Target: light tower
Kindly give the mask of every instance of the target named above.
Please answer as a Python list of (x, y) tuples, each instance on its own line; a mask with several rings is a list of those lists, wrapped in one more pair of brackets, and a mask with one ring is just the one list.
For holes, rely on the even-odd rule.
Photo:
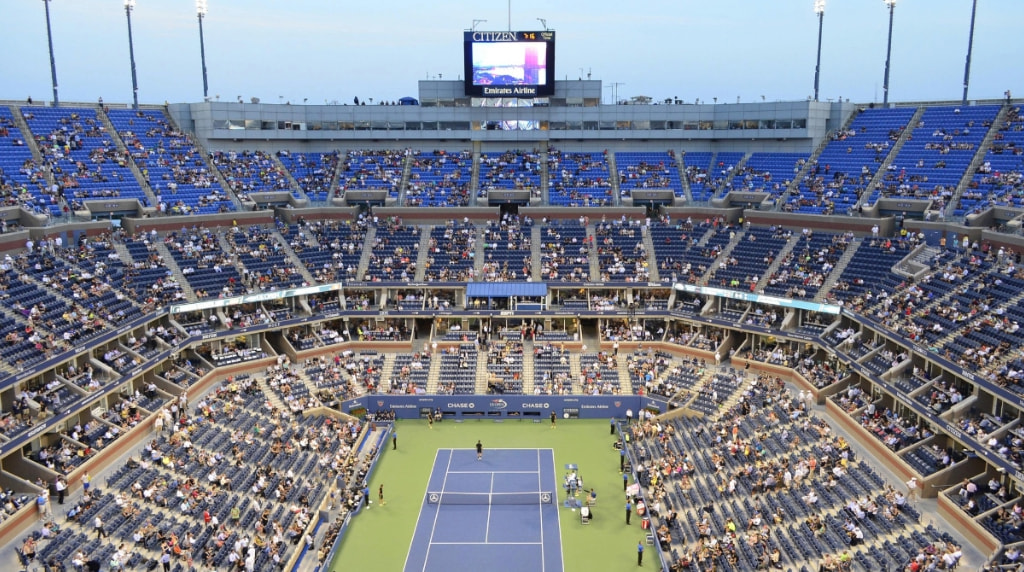
[(56, 70), (54, 52), (51, 26), (49, 6), (49, 0), (43, 0), (45, 8), (46, 23), (51, 75), (53, 94), (53, 107), (59, 107), (58, 87), (57, 74)]
[(134, 53), (131, 14), (137, 0), (124, 0), (124, 4), (127, 21), (129, 46), (131, 73), (133, 93), (133, 109), (138, 109), (138, 89), (136, 67)]
[(975, 21), (977, 5), (977, 0), (973, 0), (972, 5), (968, 48), (966, 57), (962, 105), (967, 105), (969, 83), (974, 31), (975, 27)]
[(823, 26), (823, 20), (825, 8), (825, 0), (814, 0), (814, 11), (818, 16), (819, 23), (818, 30), (817, 55), (817, 61), (815, 70), (814, 85), (814, 101), (819, 101), (819, 88), (821, 61), (822, 40)]
[(201, 55), (203, 86), (203, 94), (204, 100), (208, 98), (208, 83), (203, 27), (203, 20), (208, 11), (208, 7), (207, 0), (196, 0), (196, 8), (199, 27), (199, 32)]
[(892, 41), (893, 25), (894, 10), (897, 0), (883, 0), (884, 4), (889, 7), (889, 21), (888, 34), (887, 51), (883, 87), (883, 104), (887, 105), (889, 93), (889, 85)]

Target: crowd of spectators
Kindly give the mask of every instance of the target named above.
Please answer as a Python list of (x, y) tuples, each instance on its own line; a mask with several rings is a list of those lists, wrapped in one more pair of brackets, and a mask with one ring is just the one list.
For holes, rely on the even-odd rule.
[[(909, 506), (907, 496), (890, 486), (874, 499), (839, 484), (850, 480), (849, 472), (859, 470), (854, 453), (844, 438), (833, 434), (829, 424), (812, 416), (803, 395), (795, 397), (780, 378), (761, 376), (740, 386), (741, 396), (736, 404), (699, 423), (669, 422), (645, 418), (627, 427), (644, 505), (658, 530), (657, 537), (670, 557), (672, 570), (682, 570), (694, 565), (710, 569), (723, 561), (736, 568), (743, 557), (759, 569), (782, 568), (784, 543), (804, 534), (842, 539), (837, 547), (834, 540), (822, 543), (822, 570), (848, 569), (853, 560), (852, 548), (866, 541), (866, 532), (875, 530), (880, 520), (896, 526)], [(934, 555), (955, 565), (962, 553), (951, 543), (924, 543), (920, 547), (922, 563)], [(805, 506), (803, 522), (789, 522), (794, 514), (784, 508), (790, 498)], [(707, 449), (686, 449), (676, 445), (678, 432), (691, 433), (682, 440), (700, 445), (711, 444)], [(686, 531), (689, 526), (696, 534), (696, 542), (688, 543), (693, 537), (685, 533), (681, 549), (673, 541), (672, 531)], [(818, 503), (842, 507), (836, 516), (819, 514)], [(688, 505), (699, 508), (696, 513), (682, 513)], [(798, 553), (784, 555), (799, 560)], [(814, 443), (810, 448), (804, 446), (805, 440)], [(680, 524), (679, 517), (690, 519)]]
[(541, 250), (541, 274), (543, 279), (547, 281), (582, 282), (589, 280), (590, 264), (589, 256), (594, 244), (594, 237), (588, 235), (585, 228), (569, 230), (553, 225), (548, 225), (542, 229)]
[(532, 276), (532, 220), (528, 217), (521, 218), (505, 212), (499, 222), (491, 221), (481, 231), (485, 245), (484, 259), (480, 272), (480, 278), (485, 281), (494, 282), (502, 282), (530, 280)]
[(919, 427), (917, 422), (909, 417), (902, 416), (888, 408), (877, 404), (861, 388), (854, 386), (842, 392), (836, 394), (832, 397), (841, 408), (852, 414), (860, 410), (859, 419), (861, 425), (878, 438), (892, 451), (898, 451), (923, 439), (933, 435), (931, 429), (926, 426)]
[[(85, 199), (96, 198), (116, 198), (121, 196), (121, 183), (138, 184), (127, 169), (128, 155), (114, 144), (105, 128), (94, 116), (83, 116), (76, 111), (57, 120), (56, 126), (46, 135), (36, 135), (36, 144), (49, 171), (54, 174), (54, 183), (43, 190), (50, 202), (58, 204), (63, 200), (70, 202), (72, 210), (83, 208)], [(34, 118), (31, 113), (24, 117), (32, 126)], [(98, 187), (92, 184), (84, 188), (83, 183), (99, 183)], [(76, 152), (88, 150), (87, 156)], [(86, 139), (93, 140), (87, 146)]]
[[(354, 330), (356, 339), (363, 341), (367, 340), (376, 341), (393, 341), (406, 340), (410, 339), (411, 332), (408, 327), (407, 321), (402, 319), (392, 319), (384, 321), (355, 320), (349, 326), (349, 331)], [(350, 337), (350, 334), (345, 336)]]
[(472, 160), (472, 152), (464, 151), (451, 153), (441, 150), (436, 150), (429, 154), (418, 152), (412, 155), (410, 177), (406, 190), (406, 206), (416, 207), (421, 206), (456, 207), (469, 205), (470, 196), (469, 191)]
[(531, 191), (531, 197), (541, 197), (541, 176), (540, 153), (536, 150), (529, 151), (516, 149), (498, 153), (484, 153), (480, 155), (479, 184), (478, 197), (485, 199), (489, 191), (504, 189), (518, 189)]
[[(18, 131), (13, 118), (7, 108), (0, 108), (0, 144), (8, 149), (4, 152), (9, 154), (7, 165), (17, 165), (16, 171), (0, 169), (0, 206), (14, 206), (22, 204), (32, 209), (38, 201), (44, 205), (59, 200), (59, 189), (54, 189), (47, 181), (47, 168), (33, 158), (23, 138), (12, 133)], [(0, 225), (0, 234), (13, 230), (14, 222), (4, 220), (8, 227), (6, 231)]]
[(602, 338), (613, 342), (626, 341), (652, 341), (660, 338), (664, 333), (664, 326), (662, 322), (654, 320), (641, 320), (635, 321), (610, 319), (603, 321)]
[[(321, 501), (329, 496), (330, 510), (343, 507), (343, 514), (359, 505), (363, 496), (356, 486), (368, 469), (352, 453), (361, 428), (357, 422), (344, 423), (328, 418), (321, 423), (301, 423), (268, 403), (260, 410), (247, 411), (247, 404), (260, 400), (261, 394), (256, 378), (242, 376), (227, 379), (214, 393), (201, 398), (190, 412), (185, 394), (175, 402), (175, 407), (162, 410), (156, 436), (106, 481), (113, 494), (101, 495), (97, 487), (86, 488), (81, 501), (68, 511), (70, 528), (99, 529), (106, 518), (115, 519), (125, 542), (115, 552), (100, 545), (82, 547), (71, 560), (82, 568), (89, 560), (106, 555), (118, 568), (178, 561), (192, 567), (193, 558), (207, 568), (225, 565), (254, 569), (257, 561), (273, 567), (283, 565), (291, 549), (305, 539), (308, 547), (313, 542), (305, 533)], [(264, 463), (255, 465), (250, 457), (256, 446)], [(307, 464), (318, 469), (307, 474), (298, 468)], [(234, 493), (240, 490), (251, 493), (247, 496)]]
[(316, 280), (323, 283), (356, 279), (360, 260), (369, 224), (369, 218), (361, 214), (352, 221), (328, 221), (320, 220), (309, 222), (301, 219), (294, 232), (289, 231), (286, 237), (293, 250)]
[(169, 233), (164, 239), (164, 244), (171, 252), (183, 276), (188, 277), (198, 272), (205, 277), (210, 273), (219, 274), (231, 269), (234, 273), (228, 277), (218, 291), (210, 292), (204, 289), (193, 286), (193, 290), (197, 298), (225, 295), (230, 296), (244, 292), (245, 288), (238, 278), (234, 263), (221, 248), (217, 235), (210, 230), (194, 228), (190, 230), (183, 228), (180, 233)]
[[(409, 394), (425, 392), (426, 388), (427, 375), (431, 367), (431, 362), (433, 355), (431, 350), (426, 348), (423, 350), (397, 356), (393, 367), (392, 375), (387, 384), (387, 392), (394, 394)], [(441, 384), (446, 383), (442, 379)]]
[(319, 153), (292, 153), (286, 150), (277, 152), (278, 157), (290, 172), (302, 190), (312, 200), (320, 200), (330, 195), (331, 187), (340, 160), (339, 153), (335, 151)]
[(613, 203), (612, 184), (606, 153), (574, 153), (564, 152), (549, 147), (548, 154), (549, 192), (552, 203), (565, 204), (572, 206), (605, 206)]
[(848, 368), (842, 364), (834, 357), (822, 360), (816, 359), (812, 356), (808, 356), (803, 359), (798, 361), (795, 370), (809, 382), (819, 389), (827, 387), (845, 378), (847, 374)]
[(571, 360), (573, 356), (562, 344), (556, 345), (549, 342), (542, 344), (534, 344), (534, 369), (535, 373), (534, 388), (534, 395), (561, 395), (573, 393), (573, 384)]
[(629, 196), (631, 189), (674, 189), (674, 183), (678, 178), (673, 179), (672, 174), (678, 167), (674, 150), (669, 150), (665, 155), (667, 160), (661, 160), (655, 163), (642, 160), (634, 164), (630, 164), (624, 167), (619, 166), (618, 173), (620, 192), (622, 196)]
[(618, 220), (596, 225), (595, 232), (596, 249), (600, 261), (602, 281), (621, 280), (628, 282), (649, 282), (650, 274), (647, 249), (643, 242), (643, 224), (637, 220), (632, 220), (625, 224)]
[(702, 378), (707, 368), (707, 363), (696, 358), (680, 360), (673, 359), (671, 355), (657, 352), (638, 350), (627, 356), (627, 369), (633, 382), (634, 387), (640, 387), (638, 393), (657, 395), (670, 399), (683, 389), (688, 389), (692, 386), (681, 381), (686, 377), (697, 379)]
[(410, 149), (398, 150), (384, 149), (386, 150), (348, 150), (346, 160), (340, 177), (341, 181), (337, 196), (342, 196), (346, 190), (362, 190), (383, 189), (392, 192), (396, 191), (401, 181), (406, 157), (412, 153)]
[(420, 231), (419, 227), (402, 224), (401, 219), (393, 218), (380, 219), (373, 217), (377, 227), (365, 275), (363, 279), (368, 282), (386, 280), (411, 282), (416, 274), (418, 252), (420, 245), (419, 235)]
[(476, 227), (466, 219), (461, 223), (449, 221), (441, 228), (435, 227), (429, 240), (425, 272), (426, 281), (457, 281), (461, 282), (473, 280), (475, 273), (474, 265), (476, 254)]
[(303, 369), (319, 391), (327, 390), (335, 398), (347, 398), (362, 392), (373, 393), (377, 391), (380, 385), (381, 371), (381, 362), (376, 355), (366, 354), (358, 354), (346, 349), (346, 351), (329, 356), (322, 355), (318, 357), (307, 359), (303, 364)]
[[(203, 207), (218, 205), (230, 200), (208, 167), (201, 153), (187, 134), (174, 128), (163, 115), (145, 113), (128, 120), (127, 128), (119, 130), (119, 135), (128, 150), (130, 156), (155, 195), (157, 208), (162, 214), (186, 215)], [(199, 197), (193, 198), (185, 192), (199, 191)], [(180, 190), (183, 196), (178, 196)]]
[(621, 393), (621, 384), (618, 373), (619, 363), (617, 349), (610, 353), (603, 351), (592, 353), (583, 353), (580, 357), (580, 385), (585, 395), (616, 395)]
[(230, 247), (229, 254), (242, 263), (241, 281), (250, 292), (270, 290), (293, 285), (302, 280), (300, 273), (291, 263), (277, 237), (277, 233), (253, 224), (245, 229), (236, 225), (231, 227), (226, 236)]
[(264, 380), (270, 390), (277, 394), (287, 409), (293, 414), (297, 415), (311, 408), (321, 406), (322, 402), (315, 395), (310, 393), (307, 386), (300, 376), (298, 367), (293, 367), (289, 359), (285, 356), (279, 356), (276, 364), (268, 366), (264, 372)]
[[(488, 374), (487, 385), (487, 392), (493, 394), (523, 394), (524, 346), (521, 336), (501, 336), (490, 341), (482, 335), (477, 339), (487, 352), (486, 357), (486, 366)], [(469, 369), (473, 369), (475, 364), (470, 362), (465, 362), (465, 358), (461, 358)]]

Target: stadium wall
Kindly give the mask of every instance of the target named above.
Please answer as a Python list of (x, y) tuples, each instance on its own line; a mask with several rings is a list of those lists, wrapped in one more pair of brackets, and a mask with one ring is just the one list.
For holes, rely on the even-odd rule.
[[(576, 142), (605, 147), (612, 141), (617, 150), (663, 150), (668, 142), (686, 141), (695, 150), (793, 151), (810, 153), (832, 130), (840, 127), (857, 108), (857, 104), (804, 101), (723, 104), (615, 105), (552, 105), (525, 107), (492, 107), (456, 106), (455, 99), (435, 105), (407, 106), (361, 105), (291, 105), (229, 102), (182, 103), (169, 105), (167, 110), (181, 129), (193, 133), (205, 146), (226, 150), (278, 150), (285, 141), (292, 151), (320, 151), (334, 149), (347, 142), (378, 148), (450, 148), (452, 142), (489, 142), (533, 144), (548, 141), (559, 146)], [(487, 129), (487, 123), (532, 122), (538, 128), (513, 130)], [(797, 123), (798, 128), (773, 128), (779, 122)]]

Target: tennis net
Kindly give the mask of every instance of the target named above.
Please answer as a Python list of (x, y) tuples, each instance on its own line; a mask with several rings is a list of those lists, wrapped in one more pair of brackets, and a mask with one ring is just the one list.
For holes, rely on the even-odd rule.
[(488, 493), (456, 492), (427, 492), (427, 504), (450, 505), (525, 505), (550, 504), (554, 502), (555, 496), (552, 492), (541, 491), (539, 492), (510, 492)]

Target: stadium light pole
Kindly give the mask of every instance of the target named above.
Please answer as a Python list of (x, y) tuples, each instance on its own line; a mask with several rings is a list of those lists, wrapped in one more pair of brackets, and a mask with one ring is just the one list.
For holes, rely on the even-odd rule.
[(891, 56), (892, 38), (893, 26), (894, 10), (897, 0), (883, 0), (889, 9), (889, 23), (888, 34), (887, 51), (883, 87), (883, 104), (887, 106), (888, 100)]
[(49, 0), (43, 0), (45, 8), (46, 24), (50, 63), (50, 67), (53, 93), (53, 107), (59, 107), (58, 86), (53, 44), (49, 5)]
[(203, 86), (203, 95), (205, 101), (208, 97), (208, 82), (203, 29), (203, 20), (208, 10), (207, 0), (196, 0), (196, 7), (198, 20), (201, 54)]
[(821, 59), (823, 24), (823, 20), (825, 8), (825, 0), (815, 0), (814, 5), (814, 11), (818, 16), (819, 23), (818, 30), (817, 55), (817, 61), (815, 70), (814, 87), (814, 101), (819, 101), (819, 87)]
[(124, 4), (127, 21), (130, 59), (133, 94), (133, 109), (138, 109), (139, 105), (138, 100), (138, 89), (136, 67), (134, 55), (133, 39), (131, 19), (131, 14), (137, 0), (124, 0)]
[(975, 25), (975, 21), (977, 4), (977, 0), (973, 0), (971, 16), (968, 48), (966, 57), (962, 104), (963, 105), (967, 104), (971, 63)]

